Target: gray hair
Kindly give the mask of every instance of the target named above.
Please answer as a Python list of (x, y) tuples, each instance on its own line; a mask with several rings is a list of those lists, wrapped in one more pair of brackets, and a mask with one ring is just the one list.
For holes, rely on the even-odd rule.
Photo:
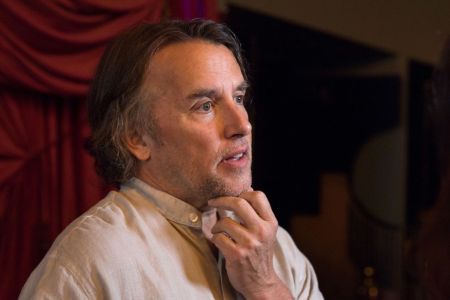
[(233, 32), (225, 25), (207, 20), (196, 19), (189, 21), (168, 21), (156, 24), (142, 23), (123, 33), (108, 46), (103, 55), (97, 69), (88, 98), (88, 107), (89, 121), (92, 131), (92, 135), (88, 142), (89, 151), (95, 158), (97, 171), (107, 184), (119, 185), (136, 175), (137, 160), (129, 151), (124, 140), (127, 136), (148, 134), (157, 139), (155, 131), (156, 124), (151, 114), (151, 105), (140, 96), (140, 91), (150, 60), (157, 51), (169, 45), (189, 40), (198, 39), (225, 46), (232, 52), (240, 67), (245, 80), (247, 80), (246, 68), (240, 44)]

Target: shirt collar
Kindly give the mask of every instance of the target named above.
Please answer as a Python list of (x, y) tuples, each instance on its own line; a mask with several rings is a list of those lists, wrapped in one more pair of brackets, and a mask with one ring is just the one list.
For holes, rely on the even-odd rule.
[(198, 209), (187, 203), (175, 197), (157, 189), (136, 178), (132, 178), (121, 186), (121, 191), (125, 192), (130, 189), (135, 190), (156, 206), (164, 216), (166, 218), (174, 222), (197, 229), (202, 229), (202, 213)]

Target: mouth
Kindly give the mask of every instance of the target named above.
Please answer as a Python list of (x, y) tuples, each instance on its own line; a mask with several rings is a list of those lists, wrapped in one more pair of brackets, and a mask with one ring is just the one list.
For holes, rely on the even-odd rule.
[(240, 160), (245, 154), (246, 156), (246, 152), (242, 152), (237, 154), (229, 156), (228, 156), (224, 158), (224, 161), (235, 161)]
[(228, 153), (223, 157), (222, 162), (224, 164), (236, 167), (241, 167), (245, 165), (247, 163), (248, 159), (248, 150), (249, 152), (248, 146), (244, 148), (238, 149)]

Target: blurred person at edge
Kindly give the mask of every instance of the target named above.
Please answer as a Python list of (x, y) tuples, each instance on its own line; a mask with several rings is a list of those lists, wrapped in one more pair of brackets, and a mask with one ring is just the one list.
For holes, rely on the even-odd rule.
[(439, 174), (439, 185), (438, 196), (435, 204), (426, 214), (419, 235), (417, 246), (418, 270), (419, 276), (426, 299), (431, 300), (446, 300), (450, 299), (450, 175), (449, 171), (450, 153), (450, 39), (447, 39), (446, 45), (442, 54), (441, 62), (434, 71), (432, 84), (433, 92), (433, 96), (429, 108), (429, 115), (434, 135), (437, 154), (437, 166)]
[(264, 193), (251, 189), (252, 131), (245, 105), (249, 85), (239, 42), (226, 25), (204, 20), (186, 21), (169, 21), (158, 24), (141, 24), (124, 33), (109, 46), (102, 58), (92, 85), (88, 103), (89, 119), (93, 131), (89, 144), (99, 172), (106, 182), (117, 185), (120, 189), (109, 193), (105, 198), (73, 222), (60, 234), (43, 260), (30, 276), (21, 293), (20, 299), (104, 299), (275, 299), (323, 299), (312, 267), (285, 230), (280, 228)]

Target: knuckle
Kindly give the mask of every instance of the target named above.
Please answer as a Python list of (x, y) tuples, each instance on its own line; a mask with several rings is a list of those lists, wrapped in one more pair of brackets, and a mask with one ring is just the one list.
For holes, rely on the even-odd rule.
[(265, 197), (266, 198), (264, 193), (260, 191), (256, 191), (252, 192), (252, 197), (248, 197), (247, 201), (251, 203), (255, 203), (259, 202), (264, 201)]
[(259, 239), (264, 236), (264, 228), (261, 226), (259, 226), (255, 228), (254, 231), (255, 236)]
[(265, 227), (261, 230), (261, 234), (264, 239), (265, 239), (271, 236), (273, 231), (272, 232), (272, 228), (266, 227)]
[(236, 205), (240, 208), (242, 209), (246, 207), (246, 205), (248, 205), (246, 200), (242, 199), (243, 198), (238, 198), (236, 202)]
[(259, 240), (252, 239), (247, 242), (247, 248), (250, 249), (256, 249), (260, 247), (261, 246), (261, 242), (257, 241)]
[(265, 194), (261, 191), (255, 191), (254, 194), (256, 199), (264, 199), (266, 198)]
[(274, 219), (271, 223), (274, 230), (277, 230), (279, 225), (278, 221), (275, 217)]
[(264, 226), (260, 226), (256, 228), (255, 227), (254, 234), (257, 240), (265, 240), (270, 234), (270, 229)]
[(231, 263), (241, 263), (246, 259), (247, 255), (247, 251), (241, 248), (235, 248), (230, 257), (228, 258)]
[(255, 233), (259, 240), (266, 240), (272, 237), (276, 234), (278, 226), (277, 225), (273, 223), (270, 223), (265, 226), (262, 226), (257, 229)]

